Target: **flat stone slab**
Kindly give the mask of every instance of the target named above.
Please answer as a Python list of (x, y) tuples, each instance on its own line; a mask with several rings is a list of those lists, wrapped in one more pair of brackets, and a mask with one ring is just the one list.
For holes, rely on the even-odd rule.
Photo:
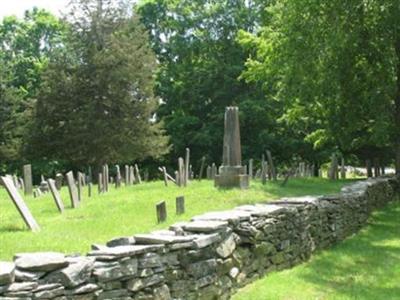
[(231, 210), (227, 211), (213, 212), (206, 213), (202, 215), (193, 217), (192, 220), (195, 221), (219, 221), (234, 222), (238, 222), (242, 221), (249, 220), (251, 216), (251, 214), (245, 211), (235, 210)]
[(103, 248), (99, 250), (95, 250), (88, 253), (88, 256), (94, 256), (99, 259), (110, 260), (117, 259), (123, 257), (127, 257), (142, 254), (147, 252), (156, 251), (164, 247), (162, 245), (129, 245), (125, 246), (120, 246)]
[(135, 239), (137, 244), (165, 244), (182, 243), (189, 242), (193, 240), (193, 237), (187, 236), (166, 235), (156, 234), (139, 234), (134, 236)]
[(4, 285), (9, 284), (13, 282), (15, 277), (15, 264), (10, 262), (0, 262), (0, 285)]
[(235, 210), (241, 211), (245, 211), (252, 215), (253, 216), (262, 216), (278, 214), (284, 211), (285, 209), (286, 208), (275, 204), (269, 204), (263, 205), (257, 204), (259, 205), (246, 205), (235, 208)]
[(182, 223), (180, 225), (185, 231), (196, 232), (212, 232), (224, 229), (228, 226), (228, 222), (224, 221), (197, 221), (197, 220), (192, 222)]
[(194, 248), (200, 249), (198, 248), (204, 248), (212, 244), (220, 241), (221, 240), (221, 236), (217, 233), (213, 233), (215, 234), (199, 235), (197, 236), (193, 243), (194, 243)]
[(64, 267), (68, 265), (68, 261), (66, 260), (65, 255), (61, 253), (51, 252), (40, 252), (36, 253), (25, 253), (15, 254), (14, 261), (17, 267), (24, 270), (33, 271), (41, 271), (46, 272), (56, 270)]

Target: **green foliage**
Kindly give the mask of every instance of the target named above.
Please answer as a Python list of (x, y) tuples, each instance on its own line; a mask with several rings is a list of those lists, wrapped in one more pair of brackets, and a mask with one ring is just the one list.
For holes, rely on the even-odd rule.
[(247, 81), (262, 84), (264, 91), (283, 103), (284, 111), (282, 119), (293, 128), (303, 130), (307, 141), (313, 143), (315, 149), (333, 149), (337, 146), (341, 153), (355, 153), (362, 158), (377, 157), (384, 159), (391, 154), (388, 148), (396, 142), (392, 133), (398, 134), (400, 127), (394, 128), (395, 101), (397, 90), (396, 73), (399, 57), (395, 51), (397, 38), (398, 22), (394, 22), (400, 15), (395, 1), (388, 1), (384, 4), (380, 1), (314, 1), (302, 0), (298, 1), (280, 0), (268, 10), (271, 17), (257, 36), (242, 32), (240, 39), (242, 45), (256, 48), (256, 54), (247, 61), (247, 68), (243, 75)]
[(133, 16), (129, 5), (122, 1), (96, 1), (75, 1), (70, 5), (71, 13), (68, 19), (69, 27), (64, 49), (52, 52), (48, 68), (44, 74), (44, 81), (40, 91), (35, 113), (35, 125), (31, 137), (31, 145), (29, 155), (33, 158), (62, 159), (77, 165), (110, 163), (143, 159), (149, 156), (157, 157), (167, 151), (167, 139), (163, 134), (161, 124), (155, 122), (154, 113), (157, 106), (157, 99), (153, 96), (154, 74), (156, 66), (155, 57), (148, 45), (147, 34), (135, 15)]

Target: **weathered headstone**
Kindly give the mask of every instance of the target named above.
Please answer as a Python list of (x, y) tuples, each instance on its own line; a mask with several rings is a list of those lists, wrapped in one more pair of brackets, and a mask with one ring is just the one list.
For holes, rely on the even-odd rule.
[(19, 183), (22, 190), (24, 191), (25, 187), (24, 181), (22, 177), (19, 178)]
[(135, 170), (137, 183), (141, 184), (142, 182), (142, 181), (138, 165), (136, 163), (134, 166)]
[(75, 182), (74, 176), (72, 171), (69, 171), (66, 175), (66, 179), (68, 187), (71, 203), (72, 208), (77, 208), (79, 205), (78, 193), (77, 188)]
[(57, 189), (60, 190), (61, 190), (61, 188), (63, 183), (63, 179), (64, 177), (61, 173), (57, 173), (55, 177), (55, 184)]
[(60, 213), (63, 213), (64, 209), (64, 205), (63, 203), (60, 195), (58, 189), (57, 189), (55, 180), (54, 180), (50, 178), (47, 181), (52, 195), (58, 209)]
[(118, 165), (115, 166), (116, 170), (115, 186), (117, 188), (119, 188), (121, 185), (121, 177), (122, 179), (121, 175), (120, 166)]
[(36, 221), (33, 217), (29, 209), (23, 200), (21, 196), (11, 180), (9, 178), (5, 177), (1, 177), (1, 179), (11, 199), (22, 217), (27, 226), (33, 231), (38, 231), (41, 229), (40, 228)]
[(186, 148), (185, 159), (185, 171), (184, 182), (184, 186), (187, 186), (189, 180), (190, 174), (190, 168), (189, 170), (190, 162), (190, 149), (188, 148)]
[(127, 187), (130, 183), (130, 178), (129, 174), (130, 170), (128, 165), (125, 165), (125, 184)]
[(98, 175), (98, 192), (100, 195), (103, 191), (103, 175), (104, 174), (100, 173)]
[(87, 186), (88, 186), (88, 197), (90, 198), (92, 195), (92, 182), (89, 182)]
[(18, 179), (18, 178), (15, 174), (11, 177), (13, 178), (13, 182), (16, 188), (19, 189), (20, 187)]
[(185, 211), (185, 201), (184, 196), (180, 196), (176, 198), (176, 214), (179, 215), (184, 213)]
[(205, 164), (205, 160), (207, 159), (203, 156), (201, 160), (201, 165), (199, 175), (199, 179), (200, 181), (203, 177), (203, 175)]
[(207, 179), (211, 179), (211, 166), (208, 165), (207, 167), (206, 174)]
[(133, 166), (129, 166), (129, 179), (130, 185), (132, 185), (136, 183), (137, 182), (137, 178), (135, 176), (135, 170)]
[(167, 172), (165, 167), (162, 167), (164, 182), (165, 186), (168, 186), (168, 181)]
[(180, 181), (179, 176), (179, 172), (177, 171), (176, 170), (174, 174), (175, 176), (175, 181), (178, 186), (179, 186), (179, 179)]
[(166, 220), (167, 216), (166, 205), (165, 201), (161, 201), (163, 202), (159, 202), (156, 206), (157, 218), (158, 223), (164, 222)]
[(78, 171), (77, 176), (77, 181), (78, 187), (77, 185), (78, 193), (78, 200), (81, 201), (83, 200), (83, 186), (82, 179), (83, 175), (82, 173)]
[(178, 160), (178, 171), (179, 175), (178, 186), (184, 186), (185, 178), (185, 163), (183, 158), (179, 157)]
[(214, 180), (217, 174), (217, 168), (215, 163), (212, 163), (211, 170), (211, 179), (212, 179)]
[(23, 166), (23, 174), (25, 186), (24, 191), (26, 196), (27, 195), (31, 195), (33, 191), (32, 173), (32, 169), (30, 164), (28, 164)]
[(251, 159), (249, 160), (249, 164), (248, 171), (249, 179), (253, 179), (253, 163), (254, 163), (253, 159)]

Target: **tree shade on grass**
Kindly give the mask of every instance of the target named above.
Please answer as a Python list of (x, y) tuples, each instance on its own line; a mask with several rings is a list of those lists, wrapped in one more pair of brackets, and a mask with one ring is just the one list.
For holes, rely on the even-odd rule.
[[(36, 234), (29, 232), (20, 218), (4, 190), (0, 190), (0, 259), (10, 260), (15, 253), (33, 251), (59, 251), (67, 253), (87, 253), (92, 243), (103, 243), (114, 237), (132, 235), (136, 233), (144, 233), (156, 229), (167, 228), (169, 224), (182, 220), (188, 220), (193, 216), (207, 211), (228, 209), (243, 204), (267, 201), (285, 196), (292, 196), (326, 194), (338, 192), (341, 186), (351, 181), (329, 181), (325, 179), (308, 178), (310, 179), (296, 179), (290, 180), (287, 186), (282, 188), (279, 181), (268, 183), (264, 186), (259, 182), (252, 182), (250, 189), (246, 190), (233, 189), (229, 190), (219, 190), (213, 187), (213, 182), (205, 180), (191, 182), (187, 188), (181, 188), (174, 186), (165, 187), (162, 181), (152, 182), (118, 189), (112, 188), (109, 193), (99, 195), (95, 194), (92, 198), (87, 198), (87, 188), (85, 188), (82, 202), (79, 208), (71, 210), (67, 187), (61, 190), (61, 196), (66, 207), (64, 214), (59, 213), (50, 193), (35, 199), (27, 196), (26, 201), (32, 213), (41, 227), (41, 232)], [(166, 201), (168, 213), (167, 222), (157, 225), (155, 206), (161, 199)], [(180, 216), (175, 216), (175, 197), (185, 195), (186, 212)], [(98, 189), (93, 187), (93, 192)]]
[(294, 299), (298, 300), (321, 299), (327, 300), (332, 299), (400, 299), (400, 203), (394, 203), (382, 210), (374, 213), (367, 227), (361, 230), (361, 232), (330, 249), (323, 251), (312, 258), (310, 262), (289, 270), (274, 273), (244, 288), (234, 296), (234, 300), (260, 299), (264, 300), (273, 299)]

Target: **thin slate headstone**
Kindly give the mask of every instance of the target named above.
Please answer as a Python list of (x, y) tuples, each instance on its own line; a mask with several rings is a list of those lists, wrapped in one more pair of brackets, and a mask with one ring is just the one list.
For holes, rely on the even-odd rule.
[(78, 200), (81, 202), (83, 199), (82, 190), (83, 188), (82, 180), (83, 174), (80, 172), (77, 173), (78, 180), (77, 181), (78, 185), (77, 189), (78, 187)]
[(90, 198), (92, 195), (92, 184), (90, 181), (87, 186), (88, 186), (88, 197)]
[(103, 180), (102, 176), (103, 177), (102, 173), (99, 173), (98, 176), (98, 194), (101, 194), (103, 191)]
[(11, 180), (9, 178), (5, 177), (1, 177), (1, 179), (11, 199), (22, 217), (27, 226), (33, 231), (36, 232), (40, 231), (40, 228), (36, 221), (32, 215), (29, 209), (23, 200), (21, 196)]
[(168, 185), (168, 181), (167, 172), (165, 167), (162, 167), (163, 175), (164, 179), (164, 183), (167, 188)]
[(70, 171), (66, 174), (66, 178), (69, 192), (71, 203), (72, 208), (77, 208), (79, 205), (79, 201), (77, 188), (75, 182), (74, 176), (72, 171)]
[(211, 179), (215, 179), (215, 177), (217, 174), (217, 168), (215, 163), (212, 163), (211, 172)]
[(249, 162), (248, 174), (251, 180), (252, 178), (253, 180), (253, 166), (254, 160), (252, 159), (250, 159)]
[(180, 196), (176, 198), (176, 214), (179, 215), (185, 213), (185, 200), (184, 196)]
[(165, 201), (163, 201), (156, 204), (157, 222), (158, 220), (158, 224), (159, 223), (166, 221), (167, 217), (166, 205)]
[(179, 157), (178, 160), (178, 171), (179, 175), (178, 186), (184, 186), (185, 176), (185, 163), (183, 158)]
[(203, 174), (205, 165), (205, 161), (206, 159), (204, 155), (201, 160), (201, 165), (199, 175), (199, 179), (200, 181), (203, 177)]
[(118, 165), (114, 166), (116, 167), (116, 172), (115, 187), (118, 188), (121, 186), (121, 177), (120, 166)]
[(32, 169), (30, 164), (28, 164), (23, 166), (23, 174), (25, 186), (24, 191), (26, 196), (27, 195), (31, 195), (33, 191), (32, 173)]
[(47, 181), (52, 195), (58, 209), (60, 213), (63, 213), (64, 209), (64, 205), (62, 201), (61, 197), (58, 190), (56, 186), (55, 180), (54, 180), (50, 178)]
[(130, 178), (129, 173), (130, 175), (130, 169), (128, 165), (125, 165), (125, 184), (126, 186), (130, 185)]
[(184, 186), (187, 186), (189, 180), (190, 174), (190, 168), (189, 170), (190, 162), (190, 149), (188, 148), (186, 148), (185, 159), (185, 171), (184, 182)]
[(142, 181), (138, 165), (136, 164), (134, 165), (135, 171), (136, 174), (135, 174), (137, 182), (137, 183), (141, 184), (142, 182)]
[(129, 166), (129, 176), (128, 174), (129, 184), (131, 185), (135, 184), (137, 181), (135, 175), (135, 171), (133, 166)]

